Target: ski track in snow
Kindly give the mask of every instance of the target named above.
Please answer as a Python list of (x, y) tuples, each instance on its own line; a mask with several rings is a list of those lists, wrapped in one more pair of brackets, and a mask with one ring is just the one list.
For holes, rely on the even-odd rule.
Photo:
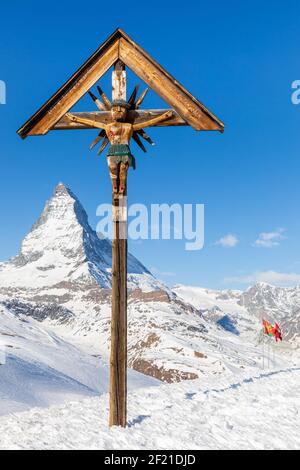
[(34, 409), (0, 418), (1, 436), (0, 449), (104, 449), (108, 450), (121, 449), (183, 449), (187, 450), (206, 449), (300, 449), (300, 368), (295, 368), (261, 372), (251, 376), (243, 373), (239, 376), (215, 377), (169, 385), (140, 389), (129, 394), (129, 425), (127, 429), (111, 428), (107, 427), (108, 411), (108, 393), (99, 398), (91, 398), (45, 409)]

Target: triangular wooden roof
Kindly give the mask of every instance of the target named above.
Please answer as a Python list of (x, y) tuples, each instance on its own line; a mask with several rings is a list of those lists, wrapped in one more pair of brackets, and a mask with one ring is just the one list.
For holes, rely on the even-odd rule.
[(156, 62), (122, 30), (118, 28), (85, 63), (17, 132), (23, 138), (34, 135), (43, 135), (49, 132), (59, 121), (109, 69), (119, 59), (123, 62), (177, 112), (183, 120), (197, 130), (211, 130), (224, 131), (224, 124), (193, 96)]

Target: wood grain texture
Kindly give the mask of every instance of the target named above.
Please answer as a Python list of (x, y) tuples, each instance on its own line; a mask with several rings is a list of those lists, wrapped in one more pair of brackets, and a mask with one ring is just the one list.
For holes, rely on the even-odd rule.
[[(117, 197), (113, 192), (112, 199), (113, 236), (112, 247), (112, 306), (111, 329), (110, 380), (110, 407), (109, 426), (117, 426), (126, 427), (127, 423), (127, 261), (128, 253), (127, 230), (127, 193), (125, 192), (124, 196)], [(112, 76), (113, 96), (113, 100), (126, 100), (126, 72), (124, 64), (119, 61), (115, 65)]]
[(149, 91), (149, 87), (147, 88), (146, 88), (136, 102), (135, 107), (137, 109), (139, 109), (144, 100), (146, 96)]
[(157, 125), (162, 122), (166, 122), (171, 118), (173, 114), (172, 110), (171, 110), (148, 120), (143, 121), (139, 123), (134, 122), (133, 128), (135, 131), (140, 130), (144, 127), (146, 128), (149, 127), (153, 127)]
[[(144, 110), (137, 110), (129, 111), (128, 116), (128, 122), (139, 124), (162, 115), (168, 111), (171, 111), (166, 109), (148, 109)], [(96, 112), (73, 112), (72, 115), (85, 119), (91, 120), (105, 125), (111, 122), (111, 115), (109, 111), (100, 112), (94, 111)], [(52, 130), (65, 130), (88, 129), (94, 128), (94, 126), (71, 121), (66, 114), (53, 128)], [(182, 119), (174, 110), (172, 112), (172, 116), (167, 121), (163, 121), (156, 124), (157, 127), (176, 126), (188, 126), (187, 122)]]
[(111, 101), (106, 95), (100, 86), (98, 84), (97, 89), (102, 100), (105, 108), (106, 110), (110, 110), (111, 108)]
[(115, 64), (113, 73), (112, 74), (112, 100), (121, 99), (125, 101), (126, 101), (127, 96), (126, 77), (126, 73), (125, 66), (119, 59)]
[(99, 110), (100, 111), (104, 111), (106, 110), (105, 106), (93, 93), (89, 91), (90, 92), (88, 92), (91, 98), (96, 105)]
[(101, 122), (94, 119), (85, 118), (81, 116), (75, 115), (71, 113), (67, 113), (66, 116), (66, 117), (69, 121), (77, 124), (81, 124), (85, 126), (89, 126), (91, 128), (96, 128), (105, 129), (106, 125)]
[(111, 329), (110, 381), (110, 401), (109, 426), (117, 426), (126, 427), (127, 421), (127, 257), (128, 253), (127, 232), (127, 210), (126, 197), (117, 197), (113, 194), (112, 198), (113, 224), (112, 259), (112, 306)]

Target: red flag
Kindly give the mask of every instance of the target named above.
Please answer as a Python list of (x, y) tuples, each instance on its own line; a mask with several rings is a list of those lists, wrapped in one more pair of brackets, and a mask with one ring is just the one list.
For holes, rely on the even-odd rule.
[(274, 330), (274, 335), (277, 343), (280, 339), (281, 343), (283, 340), (281, 331), (278, 324), (276, 322)]

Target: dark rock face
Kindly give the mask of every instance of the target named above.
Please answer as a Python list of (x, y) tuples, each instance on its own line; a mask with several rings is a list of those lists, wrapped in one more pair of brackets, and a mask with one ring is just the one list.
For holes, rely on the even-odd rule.
[(72, 312), (65, 308), (61, 306), (54, 303), (42, 304), (37, 304), (27, 303), (14, 299), (10, 301), (4, 301), (0, 304), (7, 308), (7, 310), (17, 316), (27, 316), (31, 317), (40, 322), (49, 319), (58, 322), (62, 324), (66, 323), (71, 320), (74, 316)]
[(158, 366), (153, 362), (141, 359), (136, 359), (131, 363), (131, 367), (135, 370), (142, 373), (153, 377), (164, 382), (169, 383), (176, 383), (180, 382), (184, 380), (195, 380), (199, 378), (197, 374), (174, 369), (167, 369)]

